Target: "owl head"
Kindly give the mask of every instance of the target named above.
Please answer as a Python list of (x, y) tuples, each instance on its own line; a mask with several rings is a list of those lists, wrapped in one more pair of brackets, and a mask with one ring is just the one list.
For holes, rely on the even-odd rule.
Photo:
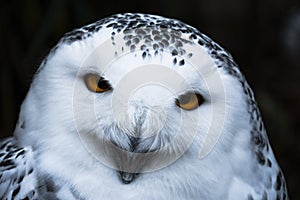
[[(141, 173), (160, 169), (176, 163), (185, 156), (206, 160), (213, 160), (220, 155), (229, 153), (235, 140), (249, 140), (250, 135), (240, 139), (236, 134), (250, 129), (249, 103), (253, 97), (252, 92), (229, 53), (198, 30), (180, 21), (152, 15), (127, 13), (112, 16), (67, 33), (63, 37), (44, 60), (36, 73), (27, 96), (22, 106), (18, 124), (14, 133), (23, 144), (32, 146), (35, 150), (38, 163), (50, 171), (56, 170), (60, 174), (57, 165), (62, 163), (87, 169), (98, 167), (109, 167), (121, 172), (125, 180), (128, 174)], [(227, 159), (223, 155), (220, 159)]]

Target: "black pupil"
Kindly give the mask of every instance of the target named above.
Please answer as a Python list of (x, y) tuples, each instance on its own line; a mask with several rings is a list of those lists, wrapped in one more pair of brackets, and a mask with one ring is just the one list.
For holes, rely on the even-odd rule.
[(189, 103), (189, 102), (191, 98), (191, 94), (187, 94), (179, 96), (179, 103), (181, 104), (185, 104)]
[(106, 90), (106, 89), (110, 89), (110, 85), (107, 80), (106, 80), (102, 78), (98, 81), (98, 84), (97, 84), (99, 88)]

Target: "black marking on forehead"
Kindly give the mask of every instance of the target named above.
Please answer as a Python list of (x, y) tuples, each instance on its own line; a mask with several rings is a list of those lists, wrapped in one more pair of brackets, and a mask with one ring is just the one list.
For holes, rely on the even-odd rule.
[[(70, 44), (77, 41), (80, 41), (92, 36), (102, 28), (112, 28), (111, 36), (112, 44), (115, 45), (114, 37), (121, 32), (125, 35), (123, 39), (126, 46), (132, 51), (139, 50), (143, 51), (141, 55), (144, 60), (147, 56), (151, 57), (151, 53), (150, 50), (154, 50), (154, 56), (167, 49), (170, 51), (177, 61), (183, 59), (179, 57), (187, 54), (187, 59), (193, 56), (193, 52), (187, 52), (184, 48), (185, 44), (198, 44), (206, 48), (207, 51), (215, 61), (219, 67), (222, 67), (231, 74), (243, 80), (237, 66), (229, 53), (208, 37), (200, 32), (196, 29), (178, 20), (166, 18), (159, 16), (144, 14), (126, 13), (124, 14), (116, 14), (98, 21), (94, 23), (72, 31), (64, 35), (59, 44)], [(136, 48), (138, 44), (142, 44), (139, 49)], [(186, 37), (182, 37), (184, 33)], [(179, 63), (174, 61), (173, 63)]]
[[(138, 29), (137, 34), (141, 35), (145, 35), (152, 29), (149, 27), (171, 28), (175, 30), (179, 31), (183, 33), (191, 32), (195, 31), (195, 29), (177, 20), (174, 20), (152, 15), (142, 14), (124, 13), (126, 14), (117, 14), (110, 17), (105, 18), (94, 23), (72, 31), (64, 35), (61, 41), (65, 43), (71, 43), (75, 41), (86, 39), (86, 38), (92, 36), (96, 32), (97, 32), (102, 28), (113, 28), (114, 34), (122, 31), (125, 34), (130, 34), (133, 30)], [(152, 34), (159, 34), (159, 30), (154, 30)], [(147, 27), (150, 29), (145, 29)]]
[[(178, 65), (186, 62), (175, 62), (175, 60), (179, 61), (181, 56), (186, 55), (188, 59), (193, 56), (193, 52), (186, 52), (184, 45), (189, 44), (193, 45), (198, 44), (206, 48), (211, 57), (217, 62), (219, 67), (225, 68), (231, 74), (240, 78), (238, 68), (229, 53), (222, 48), (208, 37), (200, 32), (196, 29), (178, 20), (166, 18), (159, 16), (144, 14), (127, 13), (123, 14), (116, 14), (98, 21), (94, 23), (72, 31), (64, 35), (59, 44), (70, 44), (77, 41), (80, 41), (92, 36), (101, 29), (106, 28), (112, 29), (111, 36), (112, 44), (115, 45), (115, 35), (121, 32), (125, 35), (123, 39), (126, 46), (133, 52), (140, 49), (142, 51), (141, 55), (144, 59), (151, 56), (151, 50), (153, 50), (154, 57), (166, 49), (170, 52), (172, 52), (173, 60), (173, 64)], [(118, 51), (114, 54), (118, 55)], [(136, 47), (140, 45), (139, 49)]]
[[(111, 35), (110, 37), (113, 45), (115, 45), (115, 35), (122, 32), (125, 36), (123, 37), (125, 45), (129, 48), (132, 53), (138, 50), (142, 51), (141, 55), (143, 59), (149, 57), (153, 54), (155, 56), (162, 52), (166, 49), (170, 52), (172, 52), (172, 56), (177, 57), (183, 56), (187, 53), (183, 46), (186, 44), (197, 44), (197, 37), (200, 37), (200, 33), (194, 28), (181, 22), (181, 21), (165, 18), (158, 16), (143, 14), (134, 14), (129, 13), (125, 14), (117, 14), (99, 21), (93, 24), (85, 26), (80, 29), (77, 29), (68, 33), (61, 39), (61, 43), (69, 44), (78, 41), (83, 40), (91, 36), (102, 28), (107, 28), (112, 29)], [(188, 59), (194, 54), (188, 51)], [(182, 36), (183, 34), (188, 34), (184, 39)], [(182, 61), (179, 66), (184, 64), (186, 62)], [(114, 55), (118, 55), (117, 51)]]
[[(151, 57), (150, 51), (153, 51), (155, 56), (167, 49), (174, 57), (178, 56), (182, 56), (186, 54), (186, 50), (184, 48), (184, 44), (191, 44), (191, 45), (195, 44), (194, 41), (182, 38), (182, 33), (173, 29), (171, 25), (167, 26), (167, 25), (163, 26), (159, 25), (155, 26), (156, 25), (145, 25), (145, 27), (141, 27), (134, 29), (125, 28), (128, 29), (124, 31), (125, 36), (123, 37), (125, 44), (132, 52), (136, 50), (136, 46), (140, 45), (140, 49), (143, 53), (142, 54), (142, 58), (146, 58), (147, 56)], [(188, 54), (192, 57), (192, 52)]]

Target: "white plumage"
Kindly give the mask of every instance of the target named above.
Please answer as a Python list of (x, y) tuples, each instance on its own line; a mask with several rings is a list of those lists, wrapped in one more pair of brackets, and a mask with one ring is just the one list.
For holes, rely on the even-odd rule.
[(265, 129), (251, 89), (229, 53), (217, 44), (194, 28), (179, 21), (158, 16), (126, 13), (114, 15), (66, 34), (43, 62), (36, 74), (22, 108), (13, 138), (7, 139), (1, 142), (0, 160), (0, 199), (7, 199), (150, 199), (203, 199), (207, 200), (226, 199), (288, 199), (284, 177), (275, 159), (266, 135)]

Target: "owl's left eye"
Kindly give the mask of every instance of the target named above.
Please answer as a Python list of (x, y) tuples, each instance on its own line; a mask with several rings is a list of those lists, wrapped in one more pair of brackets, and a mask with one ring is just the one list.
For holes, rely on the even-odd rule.
[(86, 74), (84, 78), (85, 83), (88, 89), (93, 92), (100, 93), (105, 92), (112, 89), (112, 88), (108, 81), (106, 80), (102, 77), (98, 75), (94, 74)]
[(190, 92), (188, 92), (184, 94), (179, 96), (176, 100), (176, 102), (175, 102), (177, 106), (185, 110), (191, 110), (195, 109), (199, 106), (204, 102), (204, 99), (202, 95), (198, 93)]

